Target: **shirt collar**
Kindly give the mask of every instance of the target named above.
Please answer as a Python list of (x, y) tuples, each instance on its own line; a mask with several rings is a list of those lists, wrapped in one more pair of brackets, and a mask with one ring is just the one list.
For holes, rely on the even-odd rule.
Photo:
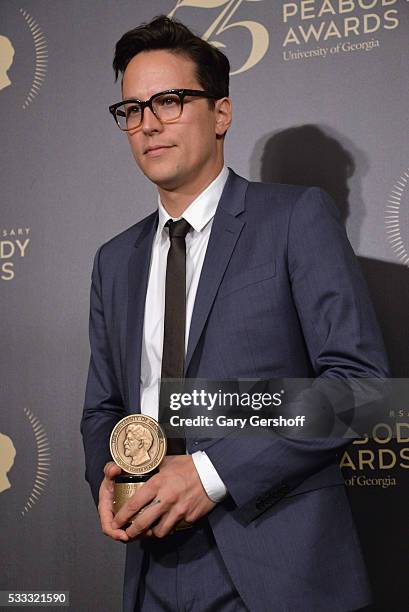
[[(200, 232), (214, 216), (216, 211), (217, 206), (229, 174), (228, 168), (225, 165), (219, 174), (197, 198), (189, 205), (180, 218), (184, 218), (192, 226), (195, 231)], [(159, 218), (157, 231), (157, 235), (160, 235), (167, 221), (170, 219), (177, 220), (170, 216), (163, 206), (158, 195), (158, 206)]]

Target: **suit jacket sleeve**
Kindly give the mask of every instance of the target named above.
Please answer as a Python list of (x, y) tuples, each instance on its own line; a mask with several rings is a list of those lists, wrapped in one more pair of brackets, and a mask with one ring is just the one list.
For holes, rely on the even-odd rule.
[[(340, 379), (355, 377), (383, 378), (389, 373), (380, 332), (361, 272), (339, 217), (337, 208), (327, 194), (315, 187), (305, 190), (294, 205), (288, 226), (287, 247), (288, 278), (312, 366), (317, 377), (334, 377)], [(212, 443), (204, 449), (237, 505), (239, 516), (248, 523), (288, 493), (308, 477), (335, 461), (337, 452), (345, 448), (349, 441), (344, 438), (330, 438), (295, 440), (286, 439), (271, 432), (270, 436), (248, 439), (238, 436), (229, 436)]]
[(93, 267), (90, 300), (90, 312), (89, 329), (91, 352), (85, 398), (84, 409), (81, 424), (81, 430), (84, 446), (86, 467), (85, 478), (89, 482), (95, 503), (98, 506), (99, 488), (104, 476), (103, 469), (106, 463), (112, 459), (109, 449), (109, 440), (112, 429), (119, 420), (125, 416), (123, 401), (116, 378), (112, 360), (112, 355), (106, 328), (102, 299), (102, 291), (100, 269), (100, 259), (102, 247), (100, 247), (95, 256)]

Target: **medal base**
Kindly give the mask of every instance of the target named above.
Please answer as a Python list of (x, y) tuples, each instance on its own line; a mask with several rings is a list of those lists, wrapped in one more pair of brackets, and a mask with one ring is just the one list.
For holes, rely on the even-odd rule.
[[(114, 488), (113, 511), (115, 515), (122, 507), (137, 491), (144, 483), (148, 481), (150, 477), (157, 473), (160, 470), (156, 469), (147, 474), (137, 475), (128, 474), (124, 473), (114, 479)], [(137, 516), (135, 515), (129, 518), (129, 523)]]

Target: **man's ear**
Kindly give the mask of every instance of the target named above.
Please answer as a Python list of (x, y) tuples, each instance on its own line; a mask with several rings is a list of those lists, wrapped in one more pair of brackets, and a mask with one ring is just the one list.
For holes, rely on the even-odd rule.
[(230, 126), (232, 121), (232, 104), (230, 98), (225, 97), (215, 101), (215, 114), (216, 120), (215, 131), (218, 136), (222, 136), (226, 133)]

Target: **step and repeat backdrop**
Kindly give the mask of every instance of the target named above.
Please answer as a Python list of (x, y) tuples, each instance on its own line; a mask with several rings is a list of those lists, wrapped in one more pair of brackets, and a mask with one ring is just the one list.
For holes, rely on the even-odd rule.
[[(101, 535), (97, 513), (85, 480), (82, 443), (79, 431), (88, 361), (88, 312), (91, 265), (97, 246), (155, 209), (156, 191), (136, 169), (125, 138), (115, 126), (107, 107), (122, 98), (111, 67), (114, 45), (124, 32), (161, 13), (176, 17), (225, 52), (231, 61), (231, 95), (234, 107), (234, 124), (226, 140), (226, 161), (234, 170), (250, 179), (323, 186), (335, 199), (364, 272), (379, 317), (394, 378), (409, 377), (409, 151), (408, 130), (409, 82), (407, 70), (409, 47), (409, 2), (405, 0), (301, 0), (290, 2), (271, 0), (70, 0), (0, 0), (0, 292), (1, 298), (0, 401), (0, 536), (1, 554), (0, 589), (68, 591), (72, 610), (103, 612), (120, 610), (124, 547)], [(402, 426), (396, 431), (380, 422), (363, 438), (354, 442), (340, 459), (375, 594), (374, 611), (403, 612), (409, 608), (406, 579), (409, 557), (409, 429)], [(402, 422), (408, 414), (400, 407)]]

